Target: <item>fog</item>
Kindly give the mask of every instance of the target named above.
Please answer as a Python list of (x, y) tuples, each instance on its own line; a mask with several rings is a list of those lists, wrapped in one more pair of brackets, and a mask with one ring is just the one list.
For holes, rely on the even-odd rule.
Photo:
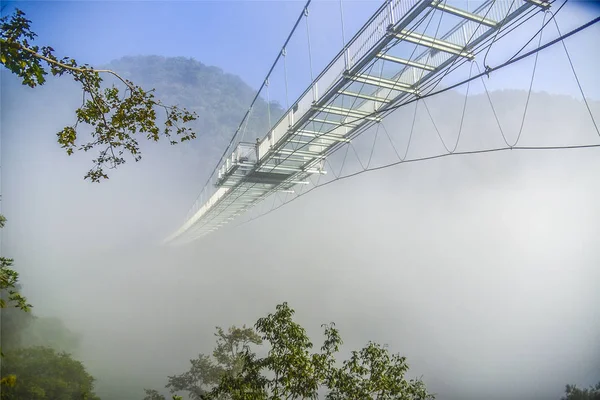
[[(401, 165), (330, 184), (252, 222), (222, 230), (184, 247), (159, 246), (160, 241), (175, 229), (201, 188), (208, 163), (197, 161), (196, 153), (161, 144), (144, 144), (145, 156), (140, 163), (129, 162), (112, 173), (110, 180), (94, 185), (82, 179), (92, 159), (86, 155), (66, 156), (56, 143), (55, 133), (72, 120), (80, 95), (74, 87), (52, 80), (44, 87), (29, 91), (2, 70), (2, 211), (10, 221), (3, 234), (3, 253), (14, 257), (27, 295), (37, 314), (61, 317), (70, 328), (84, 336), (78, 356), (97, 379), (98, 394), (111, 393), (110, 398), (143, 398), (143, 387), (163, 388), (167, 376), (185, 372), (192, 357), (212, 351), (214, 326), (252, 324), (287, 300), (317, 345), (320, 341), (320, 324), (335, 321), (344, 341), (342, 356), (373, 339), (408, 357), (411, 376), (420, 376), (439, 399), (559, 399), (566, 383), (589, 386), (600, 378), (600, 206), (600, 160), (597, 149), (544, 152), (513, 151), (454, 157)], [(598, 139), (581, 100), (570, 97), (535, 93), (523, 144), (588, 143)], [(470, 99), (461, 148), (500, 144), (483, 94)], [(492, 94), (507, 132), (513, 135), (520, 121), (525, 92), (500, 92)], [(461, 111), (460, 94), (427, 101), (443, 132), (451, 132)], [(424, 112), (418, 114), (411, 156), (439, 151), (440, 144)], [(386, 127), (404, 144), (409, 107), (386, 120)], [(389, 145), (375, 154), (374, 164), (390, 162)], [(357, 147), (361, 156), (368, 154), (369, 134)], [(596, 118), (600, 118), (599, 102), (591, 101)], [(349, 160), (347, 173), (357, 165)]]

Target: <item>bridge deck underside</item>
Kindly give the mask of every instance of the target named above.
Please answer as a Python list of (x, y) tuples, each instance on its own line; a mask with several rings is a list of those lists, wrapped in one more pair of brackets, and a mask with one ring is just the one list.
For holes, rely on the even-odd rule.
[[(473, 60), (478, 52), (482, 51), (499, 29), (505, 30), (529, 13), (536, 12), (548, 7), (549, 3), (531, 0), (503, 1), (488, 0), (472, 12), (452, 7), (440, 0), (392, 0), (382, 5), (357, 34), (256, 146), (255, 159), (251, 161), (237, 149), (231, 153), (219, 171), (219, 179), (214, 193), (167, 241), (177, 239), (193, 240), (219, 228), (274, 192), (289, 190), (298, 184), (307, 184), (306, 179), (313, 174), (325, 174), (324, 161), (326, 157), (387, 115), (391, 107), (415, 98), (426, 84), (460, 62)], [(444, 13), (444, 18), (452, 18), (457, 22), (442, 35), (431, 35), (424, 26), (433, 13)]]

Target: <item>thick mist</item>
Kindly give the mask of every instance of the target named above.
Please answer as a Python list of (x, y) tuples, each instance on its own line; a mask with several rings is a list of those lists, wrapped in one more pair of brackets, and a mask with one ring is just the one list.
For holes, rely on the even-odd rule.
[[(439, 399), (559, 399), (566, 384), (590, 385), (600, 378), (600, 292), (600, 223), (600, 163), (597, 149), (545, 152), (508, 152), (454, 157), (402, 165), (333, 183), (255, 221), (237, 227), (231, 226), (185, 247), (161, 247), (158, 243), (178, 225), (199, 191), (214, 160), (198, 160), (198, 151), (161, 144), (145, 144), (142, 162), (124, 164), (100, 185), (82, 181), (92, 155), (66, 156), (56, 143), (55, 133), (71, 121), (81, 95), (74, 86), (51, 80), (47, 86), (30, 91), (2, 70), (2, 167), (3, 211), (10, 223), (3, 233), (3, 252), (14, 257), (27, 295), (37, 314), (57, 316), (82, 337), (77, 355), (98, 380), (98, 394), (104, 398), (142, 398), (144, 386), (162, 389), (168, 376), (186, 371), (190, 359), (213, 350), (215, 326), (250, 324), (273, 310), (276, 304), (288, 301), (316, 344), (320, 344), (320, 324), (335, 320), (344, 341), (342, 356), (371, 340), (388, 344), (393, 351), (407, 355), (412, 375), (421, 377)], [(537, 92), (533, 97), (524, 143), (548, 144), (591, 142), (595, 135), (581, 100)], [(500, 144), (484, 94), (469, 98), (463, 138), (466, 148)], [(460, 94), (454, 93), (427, 102), (440, 130), (452, 144), (462, 104)], [(517, 130), (526, 92), (493, 92), (500, 119), (511, 136)], [(411, 155), (439, 151), (440, 144), (426, 114), (419, 112)], [(411, 107), (385, 119), (385, 125), (403, 150)], [(394, 157), (384, 145), (375, 154), (374, 163), (387, 163)], [(220, 141), (204, 131), (193, 149)], [(372, 131), (357, 146), (360, 156), (368, 155)], [(600, 115), (598, 102), (591, 103), (597, 119)], [(358, 164), (348, 160), (348, 172)]]

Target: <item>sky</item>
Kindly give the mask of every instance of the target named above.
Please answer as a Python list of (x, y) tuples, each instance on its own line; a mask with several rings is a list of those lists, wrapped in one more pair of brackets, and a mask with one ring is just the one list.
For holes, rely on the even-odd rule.
[[(539, 154), (516, 152), (432, 161), (365, 175), (329, 186), (253, 223), (221, 232), (186, 248), (153, 248), (142, 239), (163, 237), (196, 197), (198, 186), (185, 167), (196, 163), (176, 148), (165, 148), (164, 158), (127, 164), (105, 183), (93, 186), (81, 179), (89, 164), (83, 156), (66, 157), (52, 134), (69, 122), (80, 95), (73, 87), (50, 84), (31, 92), (9, 77), (3, 83), (2, 115), (3, 153), (3, 211), (10, 220), (1, 244), (17, 261), (27, 294), (39, 315), (58, 315), (84, 336), (83, 361), (105, 383), (113, 370), (140, 385), (163, 388), (165, 376), (185, 371), (189, 358), (212, 349), (214, 325), (249, 324), (272, 310), (277, 303), (287, 299), (311, 335), (318, 337), (320, 324), (335, 320), (346, 342), (345, 352), (375, 339), (408, 356), (412, 373), (425, 379), (441, 400), (559, 398), (566, 382), (588, 385), (600, 380), (598, 293), (600, 224), (597, 150)], [(258, 87), (303, 5), (299, 2), (79, 2), (15, 2), (34, 22), (33, 29), (58, 52), (98, 66), (123, 56), (153, 54), (190, 57), (237, 75), (253, 87)], [(532, 124), (528, 125), (525, 139), (547, 143), (597, 140), (561, 49), (541, 54), (537, 91), (566, 94), (549, 105), (543, 95), (534, 96)], [(316, 72), (340, 49), (341, 39), (338, 1), (316, 1), (310, 15)], [(599, 100), (596, 70), (600, 54), (591, 50), (600, 32), (598, 26), (567, 42), (585, 90), (592, 99)], [(493, 120), (480, 95), (467, 117), (467, 144), (497, 143), (498, 137), (488, 137)], [(344, 1), (344, 23), (348, 38), (379, 5), (378, 1)], [(530, 70), (525, 66), (507, 69), (488, 81), (491, 89), (527, 88)], [(571, 2), (560, 20), (563, 31), (598, 15), (593, 2)], [(522, 99), (507, 98), (500, 109), (502, 121), (510, 120), (507, 131), (514, 134)], [(418, 130), (431, 135), (415, 142), (426, 148), (434, 134), (421, 110)], [(432, 105), (433, 114), (461, 103), (454, 96)], [(308, 77), (304, 68), (297, 67), (304, 77), (293, 80), (294, 92), (301, 92)], [(460, 112), (439, 127), (450, 137)], [(406, 126), (402, 112), (388, 122), (388, 126)], [(482, 94), (482, 85), (474, 85), (472, 94)]]
[[(62, 55), (68, 55), (92, 65), (100, 65), (127, 55), (154, 54), (169, 56), (192, 57), (208, 65), (213, 65), (239, 76), (253, 88), (258, 89), (304, 6), (304, 1), (89, 1), (15, 1), (6, 3), (8, 8), (21, 7), (34, 22), (34, 30)], [(379, 0), (362, 0), (342, 1), (316, 0), (309, 7), (309, 26), (314, 75), (320, 72), (381, 4)], [(598, 78), (590, 66), (600, 64), (600, 56), (585, 44), (600, 33), (600, 27), (596, 26), (566, 41), (582, 81), (591, 97), (600, 98)], [(310, 72), (307, 64), (308, 44), (304, 21), (296, 31), (288, 47), (289, 103), (293, 102), (310, 84)], [(584, 0), (571, 0), (557, 18), (563, 33), (592, 18), (600, 12), (596, 2)], [(557, 93), (579, 94), (563, 76), (570, 71), (547, 72), (541, 67), (536, 79), (543, 87)], [(540, 18), (538, 23), (530, 23), (515, 34), (521, 35), (519, 41), (505, 40), (499, 43), (489, 56), (491, 62), (505, 60), (508, 53), (518, 48), (523, 38), (537, 30), (541, 24)], [(280, 61), (271, 83), (271, 97), (286, 105), (282, 66)], [(529, 74), (517, 74), (507, 78), (495, 80), (490, 89), (509, 87), (528, 88)], [(481, 2), (460, 0), (452, 3), (465, 9), (472, 9)], [(549, 57), (564, 58), (563, 50), (557, 46), (544, 52)], [(547, 31), (545, 39), (558, 37), (553, 25)], [(342, 9), (344, 34), (342, 37)], [(556, 2), (554, 10), (562, 3)]]
[[(10, 3), (23, 8), (35, 23), (36, 32), (62, 52), (93, 64), (101, 64), (126, 55), (151, 54), (192, 57), (208, 65), (214, 65), (239, 76), (254, 88), (259, 87), (306, 2), (294, 1), (88, 1), (64, 2), (47, 1), (33, 2), (27, 1)], [(315, 1), (309, 12), (310, 26), (313, 33), (311, 39), (315, 63), (315, 71), (322, 69), (339, 50), (342, 46), (341, 21), (338, 1)], [(377, 1), (352, 1), (344, 4), (344, 26), (347, 40), (381, 4)], [(300, 25), (297, 36), (303, 40), (302, 45), (291, 46), (290, 51), (306, 52), (305, 42), (306, 26)]]

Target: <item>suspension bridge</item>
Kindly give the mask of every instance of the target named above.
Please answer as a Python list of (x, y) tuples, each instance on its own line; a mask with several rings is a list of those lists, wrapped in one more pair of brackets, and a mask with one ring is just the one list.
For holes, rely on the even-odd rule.
[[(255, 142), (244, 142), (242, 134), (258, 98), (268, 92), (273, 69), (278, 65), (286, 66), (287, 47), (302, 20), (308, 21), (310, 0), (303, 10), (229, 144), (181, 226), (166, 239), (164, 243), (187, 243), (219, 229), (271, 195), (280, 193), (299, 194), (297, 189), (312, 184), (311, 178), (332, 173), (327, 159), (342, 147), (349, 145), (369, 128), (379, 123), (394, 110), (434, 94), (441, 81), (454, 73), (459, 83), (447, 85), (442, 90), (451, 89), (504, 66), (534, 54), (542, 45), (532, 52), (516, 55), (501, 65), (489, 67), (480, 56), (510, 32), (537, 15), (544, 15), (544, 27), (551, 21), (545, 15), (553, 6), (554, 0), (485, 0), (471, 9), (454, 6), (443, 0), (388, 0), (383, 3), (324, 69), (313, 79), (311, 66), (311, 83), (295, 102), (290, 105), (279, 120)], [(475, 77), (471, 74), (475, 60), (484, 61)], [(465, 77), (461, 65), (471, 65), (469, 77)]]

